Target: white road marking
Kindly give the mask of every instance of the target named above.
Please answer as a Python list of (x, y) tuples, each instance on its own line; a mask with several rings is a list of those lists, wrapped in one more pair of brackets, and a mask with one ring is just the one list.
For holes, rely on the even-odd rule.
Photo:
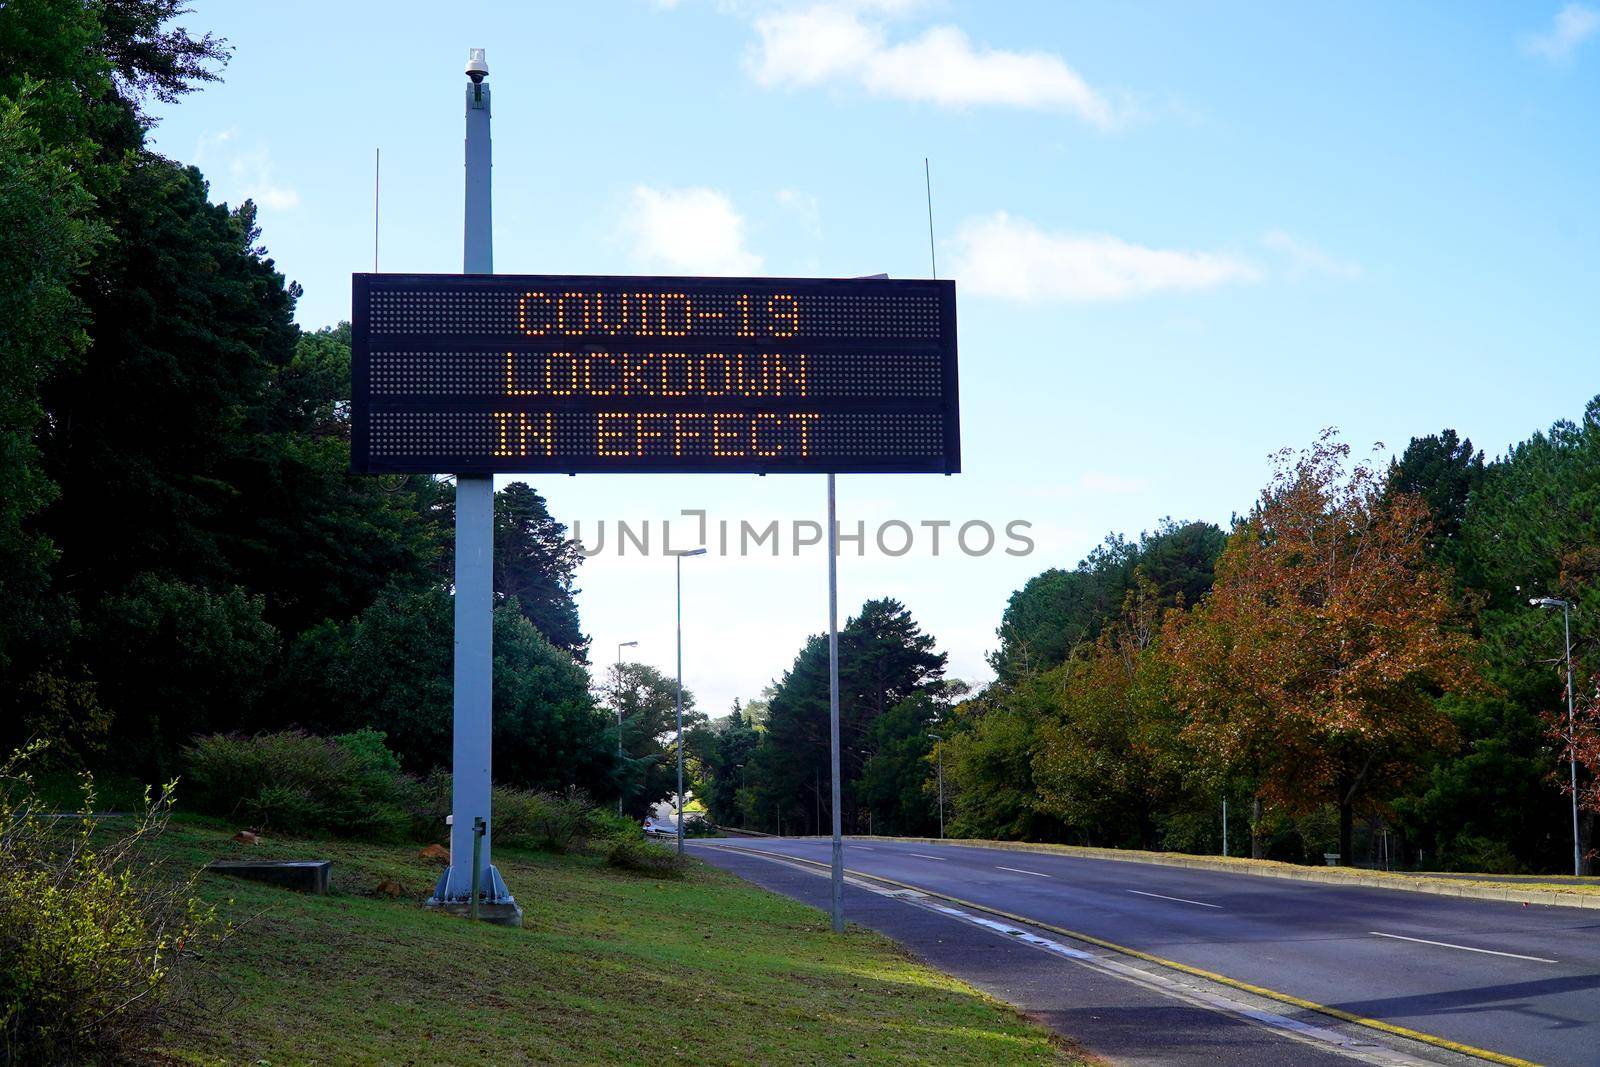
[[(845, 878), (851, 885), (983, 927), (998, 935), (1023, 942), (1173, 998), (1245, 1018), (1272, 1029), (1290, 1038), (1353, 1056), (1364, 1062), (1392, 1067), (1430, 1067), (1435, 1061), (1419, 1059), (1368, 1040), (1349, 1036), (1232, 999), (1228, 989), (1213, 992), (1185, 977), (1177, 979), (1143, 970), (1107, 954), (1098, 955), (1017, 927), (946, 905), (917, 890), (884, 886), (870, 880), (872, 876)], [(826, 877), (828, 873), (793, 857), (753, 849), (741, 850), (819, 877)]]
[(945, 858), (943, 857), (929, 855), (920, 853), (910, 852), (909, 855), (931, 860), (943, 862)]
[(1554, 964), (1558, 960), (1448, 943), (1419, 938), (1373, 931), (1369, 931), (1374, 936), (1400, 940), (1459, 950)]
[(870, 851), (876, 850), (868, 846), (863, 846), (855, 844), (851, 844), (848, 846), (851, 850)]
[(1039, 872), (1028, 870), (1013, 868), (1000, 865), (996, 865), (996, 869), (1017, 873), (1032, 875), (1038, 877), (1050, 878), (1050, 875)]
[(1222, 909), (1220, 905), (1193, 900), (1129, 889), (1127, 892), (1143, 896), (1190, 904), (1217, 909)]

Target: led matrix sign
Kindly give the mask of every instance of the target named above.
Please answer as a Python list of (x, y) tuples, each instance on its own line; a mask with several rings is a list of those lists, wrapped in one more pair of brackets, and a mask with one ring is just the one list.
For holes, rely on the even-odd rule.
[(959, 464), (954, 282), (944, 281), (357, 274), (353, 279), (353, 467), (362, 472), (615, 472), (619, 471), (838, 472), (956, 472)]

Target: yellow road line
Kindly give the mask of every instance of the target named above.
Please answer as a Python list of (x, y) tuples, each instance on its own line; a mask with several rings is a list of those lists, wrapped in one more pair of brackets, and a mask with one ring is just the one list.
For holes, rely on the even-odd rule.
[[(1057, 926), (945, 893), (878, 875), (846, 868), (846, 873), (945, 900), (979, 911), (1044, 930), (1283, 1003), (1435, 1047), (1510, 1067), (1542, 1067), (1535, 1062), (1481, 1048), (1354, 1013), (1249, 983), (1080, 932)], [(708, 845), (734, 852), (748, 852), (802, 863), (830, 871), (832, 865), (807, 858), (760, 850)]]

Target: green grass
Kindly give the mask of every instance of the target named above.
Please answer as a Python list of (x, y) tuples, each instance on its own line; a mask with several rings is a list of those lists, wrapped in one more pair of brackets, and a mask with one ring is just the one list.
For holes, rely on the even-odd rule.
[[(815, 1063), (1063, 1064), (1075, 1062), (1040, 1028), (971, 988), (914, 961), (890, 941), (859, 928), (835, 938), (824, 914), (695, 862), (679, 880), (616, 872), (593, 857), (497, 851), (495, 860), (526, 912), (523, 930), (477, 925), (420, 907), (439, 868), (414, 859), (417, 847), (266, 840), (248, 850), (203, 824), (176, 821), (161, 845), (184, 865), (235, 854), (332, 859), (335, 893), (320, 898), (210, 875), (202, 879), (202, 894), (223, 905), (236, 930), (223, 944), (183, 967), (169, 1019), (149, 1049), (153, 1059), (198, 1064), (231, 1063)], [(385, 878), (399, 881), (409, 895), (394, 901), (372, 893)]]

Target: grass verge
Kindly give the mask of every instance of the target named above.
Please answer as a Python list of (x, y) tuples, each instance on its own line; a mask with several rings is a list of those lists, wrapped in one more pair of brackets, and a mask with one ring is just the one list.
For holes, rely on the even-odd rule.
[[(564, 1063), (823, 1063), (1066, 1064), (1076, 1062), (1042, 1029), (974, 989), (918, 963), (887, 939), (860, 929), (835, 938), (821, 913), (694, 861), (679, 880), (609, 870), (595, 857), (496, 851), (496, 862), (527, 913), (521, 931), (473, 924), (420, 907), (439, 868), (413, 858), (416, 848), (316, 841), (233, 844), (224, 830), (176, 820), (162, 843), (176, 862), (188, 865), (233, 855), (333, 860), (335, 892), (318, 898), (212, 875), (202, 879), (202, 894), (222, 905), (237, 930), (222, 946), (188, 967), (168, 1022), (148, 1051), (153, 1061), (206, 1064), (513, 1062)], [(400, 883), (407, 895), (391, 900), (374, 891), (386, 879)]]

